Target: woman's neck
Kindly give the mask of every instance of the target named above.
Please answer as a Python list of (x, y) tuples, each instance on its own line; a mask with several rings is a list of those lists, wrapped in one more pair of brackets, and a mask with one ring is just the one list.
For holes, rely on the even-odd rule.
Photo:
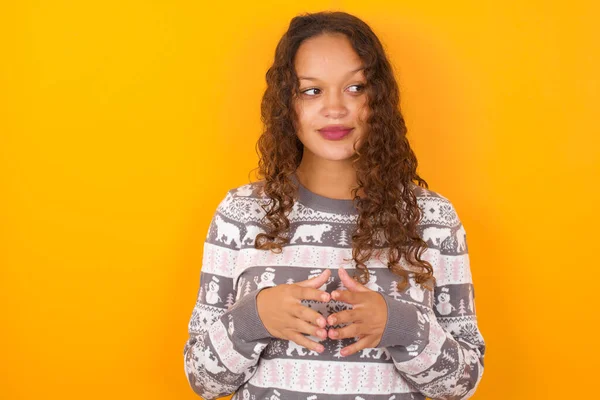
[(334, 161), (319, 159), (318, 161), (303, 157), (303, 158), (295, 173), (300, 183), (312, 192), (322, 196), (334, 199), (353, 199), (352, 190), (357, 185), (356, 178), (356, 173), (350, 161)]

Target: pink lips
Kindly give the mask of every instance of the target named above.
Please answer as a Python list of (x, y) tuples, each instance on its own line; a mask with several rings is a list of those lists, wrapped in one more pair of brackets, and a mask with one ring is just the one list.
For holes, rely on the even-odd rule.
[(324, 128), (319, 130), (319, 131), (322, 136), (326, 139), (331, 140), (338, 140), (342, 139), (348, 135), (353, 129), (354, 128), (332, 127), (328, 127)]

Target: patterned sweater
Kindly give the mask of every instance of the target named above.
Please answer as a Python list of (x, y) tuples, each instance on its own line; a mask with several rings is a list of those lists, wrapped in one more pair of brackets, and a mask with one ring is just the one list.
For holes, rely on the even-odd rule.
[[(265, 229), (259, 222), (265, 214), (260, 205), (267, 201), (259, 181), (229, 190), (215, 212), (204, 245), (199, 291), (188, 327), (189, 337), (183, 349), (185, 374), (193, 391), (205, 399), (215, 399), (235, 393), (231, 400), (337, 399), (368, 400), (466, 399), (472, 396), (482, 377), (485, 343), (478, 328), (465, 231), (451, 202), (439, 194), (413, 184), (422, 216), (418, 229), (420, 235), (429, 245), (422, 258), (431, 263), (437, 281), (433, 293), (416, 284), (412, 272), (409, 286), (403, 292), (396, 289), (397, 277), (387, 268), (386, 251), (380, 252), (366, 263), (371, 275), (367, 287), (380, 293), (387, 303), (388, 317), (382, 339), (377, 348), (368, 348), (346, 357), (340, 355), (340, 350), (357, 340), (309, 337), (325, 346), (325, 352), (318, 353), (269, 334), (259, 317), (255, 298), (261, 289), (275, 285), (298, 282), (317, 276), (327, 267), (332, 271), (329, 281), (320, 288), (330, 293), (336, 289), (344, 289), (337, 273), (338, 266), (344, 266), (352, 276), (355, 271), (351, 251), (351, 236), (358, 214), (353, 200), (330, 199), (311, 192), (292, 176), (299, 187), (296, 200), (290, 215), (290, 242), (280, 254), (254, 248), (254, 238)], [(303, 304), (319, 312), (325, 317), (352, 306), (333, 300), (327, 303), (303, 300)], [(416, 271), (402, 257), (401, 265), (410, 271)], [(379, 248), (385, 248), (385, 243), (379, 242)]]

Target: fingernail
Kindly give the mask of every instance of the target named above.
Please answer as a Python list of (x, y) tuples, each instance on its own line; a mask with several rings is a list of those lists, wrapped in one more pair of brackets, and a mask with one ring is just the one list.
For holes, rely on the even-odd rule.
[(316, 351), (320, 353), (324, 351), (324, 347), (322, 345), (318, 345), (317, 347), (316, 345)]
[(324, 330), (319, 330), (318, 332), (317, 330), (318, 336), (325, 338), (326, 338), (327, 334), (328, 333)]
[(338, 293), (339, 292), (335, 291), (333, 292), (332, 292), (331, 296), (333, 297), (331, 298), (337, 299), (338, 295)]
[(329, 320), (330, 325), (334, 325), (336, 323), (337, 319), (334, 317), (330, 317)]
[(318, 325), (322, 327), (325, 323), (325, 320), (323, 318), (319, 317), (316, 322), (317, 322)]
[(328, 295), (326, 294), (322, 294), (321, 297), (323, 301), (327, 301), (328, 299)]
[(337, 337), (338, 336), (338, 332), (334, 330), (331, 332), (331, 336), (333, 337)]

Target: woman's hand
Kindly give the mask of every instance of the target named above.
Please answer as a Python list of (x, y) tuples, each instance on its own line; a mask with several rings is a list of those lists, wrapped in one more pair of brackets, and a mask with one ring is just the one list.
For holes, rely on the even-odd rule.
[(299, 345), (318, 352), (324, 351), (324, 346), (306, 337), (303, 333), (316, 337), (327, 338), (326, 321), (324, 317), (316, 311), (301, 304), (302, 300), (313, 300), (327, 303), (330, 299), (330, 294), (324, 291), (316, 289), (326, 283), (331, 273), (328, 268), (320, 275), (310, 279), (292, 284), (282, 284), (261, 290), (257, 296), (257, 307), (260, 319), (267, 330), (273, 337), (292, 341)]
[(338, 339), (358, 337), (358, 341), (342, 349), (340, 355), (345, 356), (353, 354), (365, 348), (374, 348), (380, 343), (387, 321), (387, 304), (380, 293), (373, 291), (351, 278), (344, 268), (339, 268), (339, 275), (342, 282), (348, 290), (337, 290), (332, 293), (332, 299), (350, 304), (354, 307), (328, 316), (328, 325), (351, 324), (339, 329), (330, 328), (327, 335), (332, 339)]

